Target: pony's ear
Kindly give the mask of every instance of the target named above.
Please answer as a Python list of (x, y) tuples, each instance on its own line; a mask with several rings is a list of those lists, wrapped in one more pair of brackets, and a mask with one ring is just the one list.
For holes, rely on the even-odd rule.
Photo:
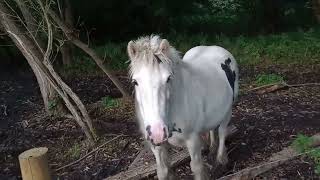
[(159, 47), (161, 52), (165, 54), (167, 54), (170, 48), (170, 45), (168, 41), (169, 40), (163, 39), (161, 42)]
[(136, 56), (137, 50), (135, 43), (132, 41), (130, 41), (127, 46), (127, 51), (130, 59), (132, 59)]

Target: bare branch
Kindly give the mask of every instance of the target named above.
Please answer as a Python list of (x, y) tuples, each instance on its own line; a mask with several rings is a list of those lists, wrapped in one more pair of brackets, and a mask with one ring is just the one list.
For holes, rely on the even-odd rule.
[(49, 10), (49, 13), (52, 19), (57, 23), (64, 33), (69, 40), (75, 45), (84, 51), (89, 55), (104, 72), (110, 79), (120, 91), (124, 97), (125, 98), (130, 99), (130, 93), (124, 88), (122, 84), (111, 72), (105, 65), (104, 62), (104, 60), (100, 58), (101, 57), (97, 54), (90, 48), (88, 46), (73, 35), (73, 30), (69, 28), (66, 24), (64, 24), (56, 14), (56, 13), (51, 10)]

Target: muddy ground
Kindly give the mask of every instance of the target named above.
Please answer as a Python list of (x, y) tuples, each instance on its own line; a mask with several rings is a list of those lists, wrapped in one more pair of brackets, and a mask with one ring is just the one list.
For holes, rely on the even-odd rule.
[[(120, 135), (125, 135), (107, 144), (94, 153), (78, 163), (58, 171), (56, 169), (76, 160), (91, 151), (94, 147), (88, 146), (82, 133), (74, 121), (70, 119), (60, 118), (56, 119), (46, 116), (44, 112), (39, 90), (36, 81), (31, 72), (1, 71), (0, 76), (0, 179), (21, 179), (17, 156), (22, 152), (33, 147), (45, 146), (49, 148), (49, 162), (55, 179), (101, 179), (115, 174), (126, 169), (135, 158), (143, 146), (142, 141), (135, 122), (133, 108), (130, 103), (122, 104), (120, 108), (101, 108), (90, 105), (105, 96), (120, 97), (119, 93), (104, 76), (90, 76), (65, 78), (67, 82), (72, 88), (89, 107), (89, 111), (100, 136), (99, 145)], [(295, 66), (285, 67), (268, 65), (259, 67), (246, 67), (241, 69), (241, 86), (242, 92), (234, 111), (232, 122), (238, 129), (237, 133), (228, 140), (227, 145), (229, 152), (229, 163), (227, 168), (223, 171), (222, 175), (230, 174), (247, 167), (252, 167), (267, 160), (273, 153), (277, 152), (290, 145), (298, 133), (310, 135), (320, 132), (320, 86), (291, 88), (261, 95), (247, 92), (253, 82), (254, 77), (260, 73), (276, 73), (282, 75), (289, 84), (296, 84), (314, 82), (320, 82), (320, 65), (310, 66)], [(301, 157), (293, 160), (269, 172), (262, 174), (261, 178), (274, 179), (320, 179), (314, 172), (314, 163), (305, 157)], [(191, 179), (189, 166), (187, 162), (175, 170), (181, 179)], [(122, 73), (121, 80), (129, 86), (128, 81)]]

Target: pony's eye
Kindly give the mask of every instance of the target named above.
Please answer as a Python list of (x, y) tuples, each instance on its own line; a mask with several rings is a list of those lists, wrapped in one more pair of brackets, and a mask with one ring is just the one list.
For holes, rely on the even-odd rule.
[(167, 81), (165, 82), (169, 83), (172, 78), (172, 75), (170, 75), (167, 79)]
[(135, 86), (138, 86), (138, 84), (136, 80), (132, 80), (132, 84)]

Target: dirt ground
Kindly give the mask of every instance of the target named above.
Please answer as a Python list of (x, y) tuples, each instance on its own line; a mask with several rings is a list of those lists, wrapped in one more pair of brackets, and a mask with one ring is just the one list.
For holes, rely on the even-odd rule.
[[(65, 80), (87, 105), (92, 118), (100, 136), (99, 145), (120, 135), (117, 139), (107, 144), (80, 162), (66, 168), (56, 171), (56, 169), (78, 159), (91, 151), (95, 147), (88, 147), (85, 142), (85, 138), (79, 128), (73, 120), (62, 118), (55, 119), (45, 115), (37, 83), (31, 72), (7, 72), (1, 71), (0, 76), (0, 179), (21, 179), (17, 156), (22, 152), (33, 147), (45, 146), (49, 148), (49, 162), (55, 179), (100, 179), (110, 176), (127, 169), (142, 148), (142, 139), (138, 131), (134, 116), (133, 107), (130, 103), (122, 104), (120, 108), (111, 108), (103, 109), (90, 105), (105, 96), (120, 97), (119, 93), (105, 76), (70, 77)], [(241, 92), (239, 100), (234, 109), (232, 123), (238, 128), (238, 132), (228, 140), (227, 145), (229, 152), (229, 163), (227, 168), (223, 171), (222, 175), (230, 174), (247, 167), (252, 167), (267, 160), (273, 153), (277, 152), (290, 145), (298, 133), (310, 135), (320, 132), (320, 86), (291, 88), (261, 95), (247, 92), (251, 85), (255, 76), (261, 73), (276, 73), (282, 75), (289, 84), (296, 84), (314, 82), (320, 82), (320, 65), (302, 67), (293, 65), (285, 68), (278, 66), (244, 67), (241, 70)], [(320, 179), (314, 172), (314, 163), (305, 157), (301, 157), (293, 160), (269, 172), (262, 174), (260, 178), (273, 179)], [(192, 179), (188, 161), (174, 170), (181, 179)], [(126, 74), (121, 74), (121, 80), (129, 86)]]

